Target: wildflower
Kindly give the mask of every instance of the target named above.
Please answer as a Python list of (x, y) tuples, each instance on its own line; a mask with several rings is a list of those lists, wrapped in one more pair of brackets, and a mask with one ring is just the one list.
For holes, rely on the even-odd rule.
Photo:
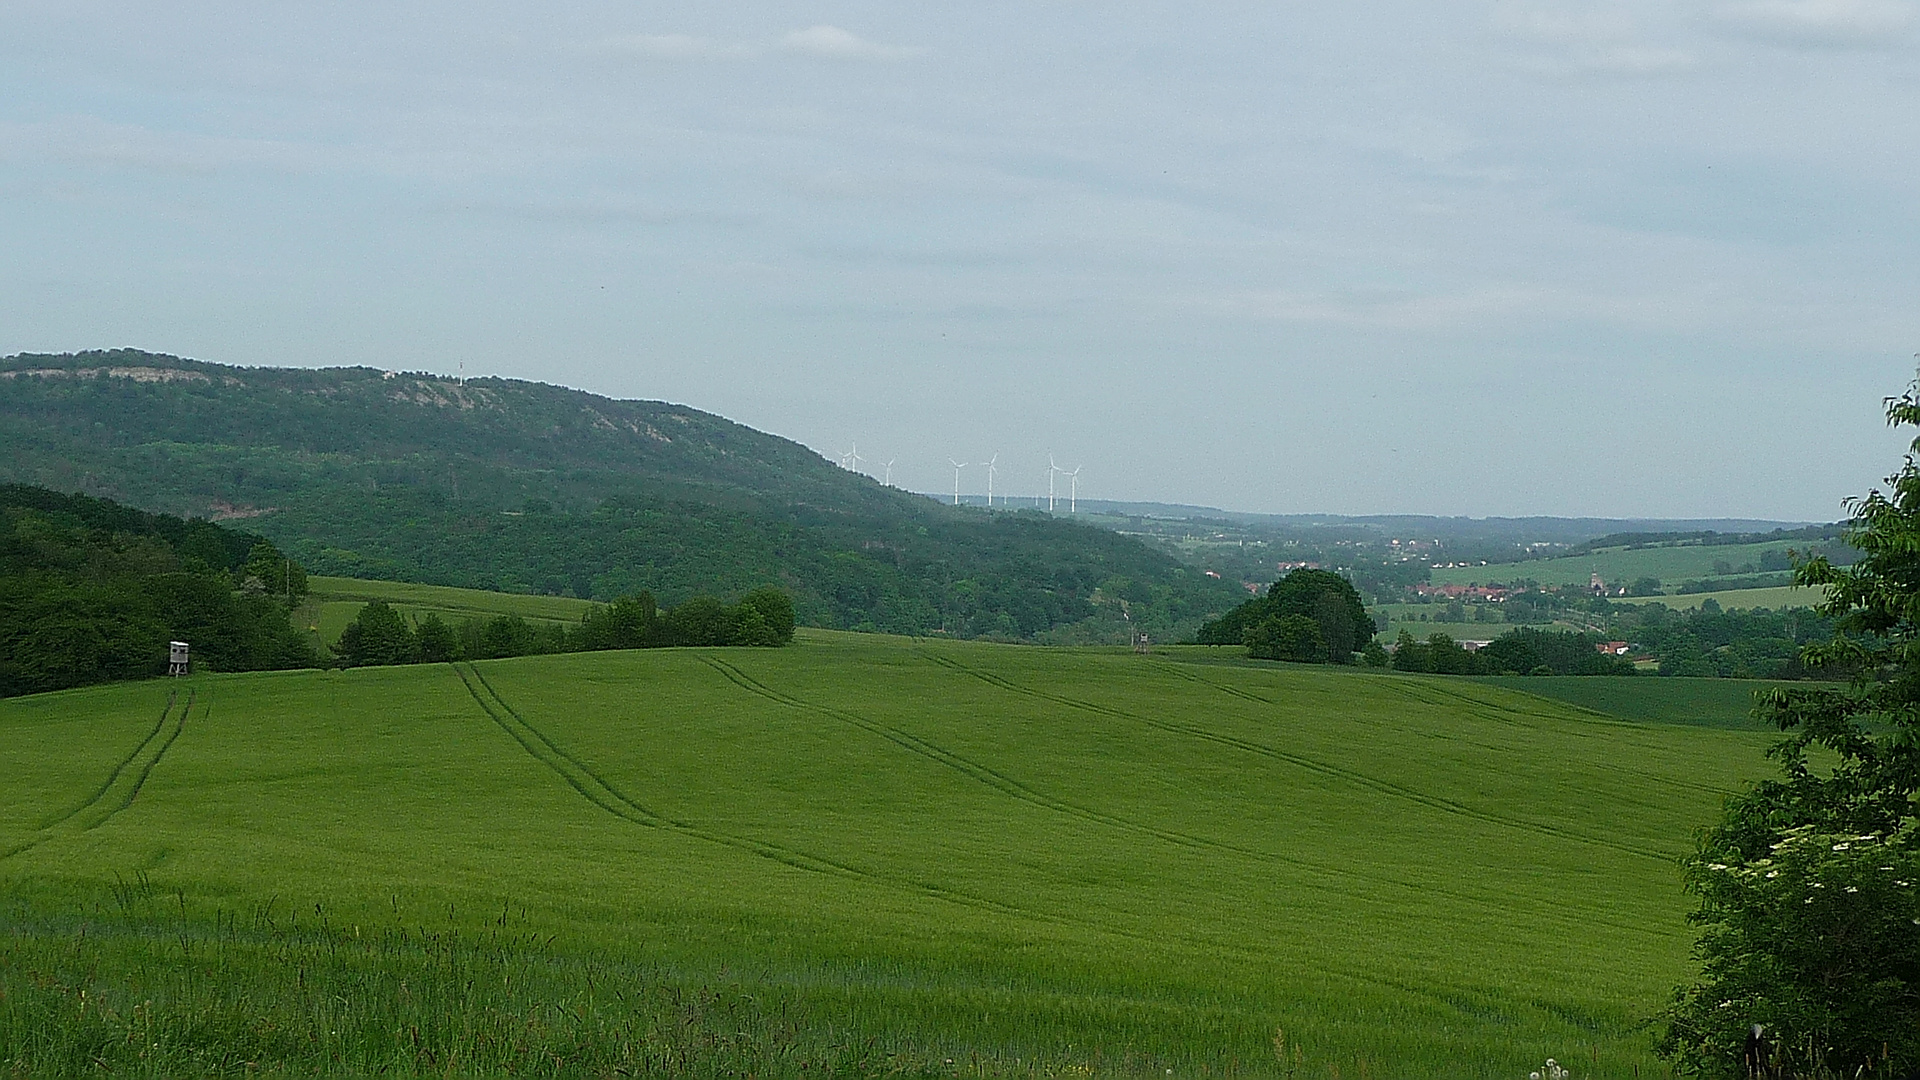
[(1846, 851), (1850, 849), (1851, 845), (1850, 843), (1843, 842), (1832, 845), (1832, 850), (1836, 852)]
[(1712, 863), (1714, 864), (1709, 864), (1708, 869), (1714, 871), (1724, 871), (1728, 869), (1727, 864), (1721, 863)]
[(1849, 886), (1844, 890), (1848, 893), (1858, 893), (1858, 887)]

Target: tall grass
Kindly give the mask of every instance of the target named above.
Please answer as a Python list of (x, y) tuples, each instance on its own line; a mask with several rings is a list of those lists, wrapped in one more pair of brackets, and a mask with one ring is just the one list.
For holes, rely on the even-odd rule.
[(569, 955), (504, 913), (484, 933), (458, 927), (334, 925), (321, 904), (304, 911), (266, 902), (243, 912), (191, 912), (184, 894), (160, 895), (144, 877), (115, 889), (113, 907), (80, 917), (11, 904), (0, 941), (0, 1068), (24, 1077), (109, 1073), (130, 1076), (301, 1074), (600, 1076), (623, 1075), (725, 1076), (915, 1074), (932, 1067), (823, 1024), (798, 1022), (785, 1008), (735, 985), (689, 982), (601, 951)]

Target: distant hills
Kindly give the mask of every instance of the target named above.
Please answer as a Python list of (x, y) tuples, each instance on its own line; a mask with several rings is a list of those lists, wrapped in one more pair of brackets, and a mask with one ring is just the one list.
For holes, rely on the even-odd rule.
[(1037, 513), (945, 506), (837, 467), (806, 447), (686, 406), (614, 399), (551, 385), (495, 378), (465, 380), (355, 366), (314, 370), (232, 367), (131, 350), (20, 356), (0, 361), (0, 479), (108, 497), (150, 510), (244, 522), (318, 573), (605, 599), (645, 589), (667, 604), (697, 593), (736, 595), (766, 583), (792, 591), (802, 622), (831, 627), (1061, 641), (1123, 640), (1128, 620), (1159, 637), (1182, 634), (1243, 598), (1237, 585), (1207, 577), (1139, 539)]

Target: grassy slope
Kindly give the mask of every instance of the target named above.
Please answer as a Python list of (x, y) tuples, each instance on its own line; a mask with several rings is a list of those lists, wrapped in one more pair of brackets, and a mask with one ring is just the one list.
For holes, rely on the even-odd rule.
[(295, 625), (311, 630), (316, 645), (329, 646), (338, 640), (342, 631), (369, 600), (385, 600), (405, 617), (414, 621), (435, 613), (451, 625), (467, 620), (487, 620), (499, 615), (518, 615), (530, 621), (576, 623), (594, 603), (569, 597), (500, 593), (480, 590), (316, 575), (309, 579), (309, 595), (294, 614)]
[(1824, 589), (1788, 587), (1751, 589), (1639, 598), (1613, 598), (1617, 603), (1642, 604), (1658, 601), (1675, 610), (1686, 610), (1699, 607), (1706, 599), (1712, 599), (1727, 610), (1763, 608), (1774, 610), (1789, 608), (1811, 608), (1824, 599)]
[(1628, 584), (1641, 577), (1655, 577), (1671, 585), (1683, 580), (1713, 577), (1713, 562), (1725, 561), (1737, 568), (1748, 563), (1757, 565), (1762, 552), (1808, 547), (1807, 541), (1778, 542), (1744, 545), (1658, 547), (1635, 550), (1607, 549), (1580, 556), (1477, 567), (1442, 568), (1431, 571), (1434, 584), (1499, 583), (1527, 578), (1545, 585), (1586, 585), (1595, 571), (1610, 583)]
[[(812, 633), (793, 649), (584, 654), (440, 667), (195, 677), (196, 706), (134, 800), (115, 812), (127, 783), (63, 821), (152, 730), (172, 683), (131, 684), (0, 702), (0, 853), (0, 878), (11, 890), (78, 900), (138, 870), (202, 903), (322, 902), (338, 924), (450, 919), (481, 927), (507, 904), (566, 949), (603, 949), (748, 988), (812, 1026), (835, 1025), (926, 1057), (1032, 1057), (1270, 1068), (1276, 1027), (1316, 1073), (1514, 1076), (1550, 1055), (1589, 1063), (1582, 1075), (1658, 1074), (1638, 1025), (1686, 969), (1688, 937), (1673, 859), (1724, 794), (1763, 770), (1761, 734), (1620, 721), (1474, 682), (1360, 672)], [(137, 772), (165, 739), (132, 756)]]
[(1658, 723), (1672, 723), (1771, 731), (1751, 718), (1755, 691), (1777, 684), (1764, 681), (1709, 678), (1630, 678), (1494, 676), (1474, 680), (1567, 703), (1625, 719)]

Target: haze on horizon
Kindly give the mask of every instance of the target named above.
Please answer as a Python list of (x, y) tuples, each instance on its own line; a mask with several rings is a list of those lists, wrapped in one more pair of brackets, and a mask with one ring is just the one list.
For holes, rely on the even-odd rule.
[(999, 457), (998, 492), (1044, 492), (1046, 456), (1083, 467), (1082, 496), (1204, 504), (1249, 511), (1828, 520), (1895, 466), (1905, 439), (1880, 424), (1880, 400), (1911, 380), (1920, 320), (1920, 12), (1907, 0), (1780, 0), (1180, 5), (663, 4), (168, 5), (26, 0), (0, 15), (0, 353), (134, 346), (229, 364), (374, 366), (510, 376), (690, 404), (840, 455), (857, 439), (868, 473), (890, 458), (900, 487), (948, 491), (951, 459)]

